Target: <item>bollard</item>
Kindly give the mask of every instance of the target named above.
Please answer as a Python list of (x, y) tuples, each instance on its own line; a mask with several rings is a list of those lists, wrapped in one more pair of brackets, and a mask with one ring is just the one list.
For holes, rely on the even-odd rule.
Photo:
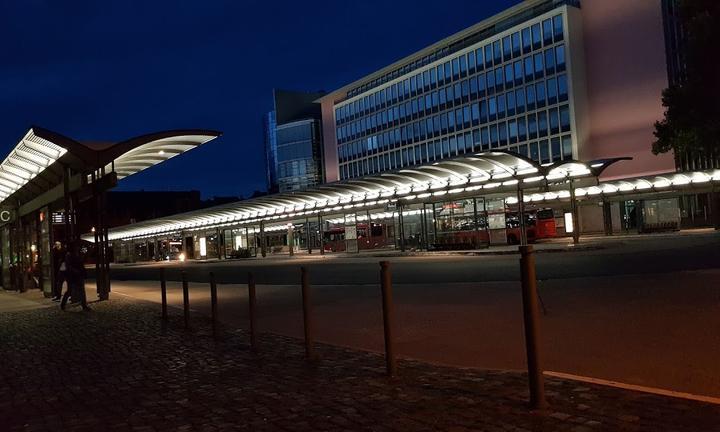
[(311, 314), (312, 314), (311, 307), (310, 294), (309, 277), (307, 268), (301, 266), (302, 305), (303, 313), (305, 344), (306, 358), (310, 359), (314, 358), (313, 345), (312, 323)]
[(252, 351), (257, 349), (256, 338), (256, 291), (254, 277), (252, 272), (248, 272), (248, 296), (249, 310), (250, 332), (250, 343)]
[(217, 288), (214, 273), (210, 271), (209, 275), (210, 283), (211, 311), (212, 328), (213, 336), (217, 336), (218, 313), (217, 312)]
[(528, 372), (528, 381), (530, 393), (530, 405), (533, 410), (544, 410), (548, 406), (545, 397), (543, 372), (540, 351), (541, 334), (540, 321), (540, 311), (538, 298), (536, 271), (534, 250), (532, 245), (519, 246), (521, 256), (520, 261), (522, 290), (523, 314)]
[(167, 294), (166, 277), (165, 268), (161, 268), (161, 304), (162, 312), (161, 316), (163, 321), (167, 321)]
[(396, 362), (394, 352), (394, 341), (393, 337), (394, 329), (394, 307), (392, 297), (392, 283), (391, 278), (390, 265), (388, 261), (380, 261), (381, 273), (381, 286), (383, 314), (384, 336), (387, 374), (391, 377), (396, 375)]
[(182, 278), (183, 302), (184, 317), (184, 321), (185, 329), (189, 329), (189, 296), (187, 276), (186, 272), (184, 270), (181, 274)]

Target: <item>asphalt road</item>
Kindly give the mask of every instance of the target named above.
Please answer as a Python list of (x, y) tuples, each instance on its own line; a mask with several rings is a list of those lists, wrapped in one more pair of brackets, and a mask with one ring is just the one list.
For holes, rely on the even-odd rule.
[[(537, 260), (540, 293), (548, 312), (543, 317), (543, 348), (548, 370), (690, 393), (720, 397), (720, 284), (720, 233), (698, 235), (643, 238), (639, 240), (614, 240), (595, 250), (538, 253)], [(158, 269), (166, 266), (170, 280), (178, 280), (182, 268), (190, 277), (190, 303), (193, 310), (210, 314), (207, 272), (214, 271), (219, 282), (219, 312), (221, 321), (236, 327), (247, 327), (246, 271), (254, 271), (258, 285), (258, 329), (301, 338), (303, 333), (299, 286), (299, 265), (310, 267), (317, 341), (382, 352), (382, 322), (378, 284), (380, 257), (366, 258), (306, 258), (233, 261), (213, 263), (162, 263), (113, 268), (113, 293), (159, 302)], [(394, 294), (397, 310), (397, 351), (401, 356), (454, 365), (485, 368), (522, 369), (525, 363), (517, 254), (481, 256), (431, 256), (386, 258), (393, 263)], [(168, 282), (170, 305), (182, 307), (180, 283)]]
[[(456, 283), (519, 280), (519, 255), (448, 256), (380, 257), (322, 257), (318, 255), (314, 258), (298, 258), (233, 260), (224, 262), (176, 262), (112, 267), (113, 280), (158, 280), (160, 267), (167, 267), (167, 280), (180, 280), (180, 270), (186, 271), (190, 281), (207, 281), (209, 272), (213, 271), (219, 283), (245, 283), (247, 272), (252, 271), (260, 284), (298, 284), (300, 265), (309, 267), (312, 283), (324, 285), (370, 284), (379, 282), (379, 260), (389, 260), (392, 264), (393, 280), (397, 283)], [(720, 233), (663, 237), (649, 236), (640, 240), (615, 240), (599, 244), (600, 250), (537, 253), (537, 276), (542, 280), (625, 275), (630, 274), (657, 274), (681, 271), (720, 268)]]

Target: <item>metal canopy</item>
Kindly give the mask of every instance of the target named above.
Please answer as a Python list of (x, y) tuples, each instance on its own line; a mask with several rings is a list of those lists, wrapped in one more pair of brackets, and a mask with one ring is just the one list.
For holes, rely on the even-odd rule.
[[(640, 194), (648, 192), (662, 192), (685, 188), (697, 188), (720, 183), (720, 170), (711, 170), (675, 173), (617, 180), (602, 182), (595, 185), (575, 188), (575, 195), (579, 198), (589, 198), (597, 196), (617, 196), (625, 194)], [(565, 190), (559, 190), (532, 194), (524, 196), (524, 202), (540, 203), (569, 198), (569, 192)], [(517, 199), (511, 198), (510, 203), (516, 203)]]
[(16, 192), (44, 171), (66, 153), (67, 149), (36, 135), (31, 128), (0, 165), (0, 203)]
[(434, 195), (452, 194), (487, 189), (492, 193), (537, 187), (536, 181), (555, 182), (564, 182), (569, 179), (594, 178), (610, 165), (625, 158), (618, 158), (587, 162), (569, 161), (543, 166), (529, 159), (513, 153), (497, 151), (476, 154), (442, 161), (431, 164), (313, 187), (302, 191), (277, 194), (142, 222), (112, 229), (109, 234), (110, 240), (144, 237), (195, 229), (256, 223), (347, 210), (354, 207), (366, 207), (377, 206), (391, 201), (421, 199)]
[(207, 142), (219, 136), (219, 132), (208, 130), (181, 130), (160, 132), (137, 137), (114, 144), (102, 146), (81, 143), (57, 133), (33, 125), (0, 165), (0, 205), (7, 201), (15, 205), (27, 202), (61, 184), (64, 165), (79, 173), (87, 173), (104, 167), (106, 172), (115, 171), (120, 179), (139, 172)]

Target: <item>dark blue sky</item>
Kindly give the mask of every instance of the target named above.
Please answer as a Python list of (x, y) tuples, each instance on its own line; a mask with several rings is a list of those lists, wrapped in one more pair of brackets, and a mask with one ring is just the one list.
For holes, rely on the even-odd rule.
[(71, 0), (0, 0), (0, 153), (5, 156), (31, 124), (42, 126), (80, 140), (115, 141), (154, 131), (178, 128), (206, 128), (224, 131), (224, 137), (121, 182), (123, 190), (201, 190), (205, 197), (216, 195), (247, 195), (256, 189), (265, 190), (262, 114), (270, 109), (273, 87), (296, 90), (333, 90), (519, 2), (515, 0), (446, 0), (442, 2), (415, 0), (320, 1), (192, 0)]

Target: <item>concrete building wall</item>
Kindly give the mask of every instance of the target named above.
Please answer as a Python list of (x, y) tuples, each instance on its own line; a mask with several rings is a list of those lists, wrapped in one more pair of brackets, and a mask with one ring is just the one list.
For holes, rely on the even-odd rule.
[(656, 156), (651, 153), (653, 138), (654, 122), (662, 118), (661, 91), (668, 86), (661, 4), (659, 0), (584, 0), (581, 7), (586, 69), (586, 84), (589, 119), (587, 136), (588, 142), (580, 145), (579, 159), (583, 160), (630, 155), (634, 160), (617, 164), (604, 172), (603, 179), (645, 175), (673, 171), (675, 167), (673, 154)]

